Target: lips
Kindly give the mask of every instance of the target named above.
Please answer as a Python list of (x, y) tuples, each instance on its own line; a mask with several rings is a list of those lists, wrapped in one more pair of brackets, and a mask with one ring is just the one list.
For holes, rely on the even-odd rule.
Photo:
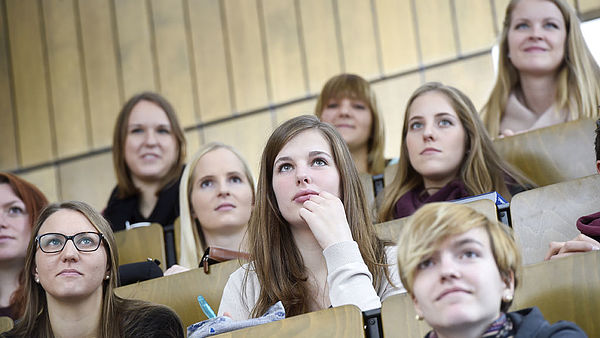
[(533, 46), (523, 49), (527, 52), (545, 52), (546, 50), (545, 48), (537, 46)]
[(213, 210), (218, 211), (226, 211), (231, 210), (236, 208), (236, 206), (234, 204), (230, 203), (222, 203)]
[(153, 153), (145, 153), (141, 155), (141, 158), (145, 160), (156, 159), (160, 158), (160, 155)]
[(470, 294), (471, 292), (465, 289), (458, 287), (453, 287), (448, 289), (447, 289), (442, 292), (437, 296), (435, 300), (437, 301), (441, 300), (445, 297), (451, 295), (459, 293), (465, 293)]
[(15, 237), (4, 235), (0, 235), (0, 242), (11, 240), (14, 240), (15, 238)]
[(336, 124), (335, 127), (338, 128), (345, 128), (354, 129), (355, 127), (354, 125), (341, 123), (342, 124)]
[(63, 269), (56, 275), (59, 276), (64, 276), (68, 277), (77, 276), (81, 276), (82, 274), (82, 273), (75, 269)]
[(302, 190), (297, 193), (293, 198), (293, 201), (297, 203), (303, 203), (308, 200), (309, 200), (311, 195), (318, 195), (318, 193), (316, 191), (308, 189), (304, 190)]
[(427, 147), (429, 148), (425, 148), (420, 154), (420, 155), (424, 155), (431, 154), (440, 153), (441, 151), (441, 150), (431, 147)]

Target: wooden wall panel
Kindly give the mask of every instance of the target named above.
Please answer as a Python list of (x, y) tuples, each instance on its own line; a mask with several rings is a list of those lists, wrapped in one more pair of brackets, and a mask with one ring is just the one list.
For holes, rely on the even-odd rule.
[(140, 92), (148, 90), (157, 91), (160, 89), (156, 81), (156, 72), (154, 58), (154, 52), (152, 45), (151, 28), (149, 24), (149, 15), (145, 0), (113, 0), (115, 9), (118, 41), (118, 48), (120, 60), (120, 66), (124, 95), (124, 100), (128, 100), (132, 96)]
[(203, 139), (203, 134), (201, 129), (193, 129), (185, 132), (185, 136), (187, 143), (186, 159), (185, 163), (190, 163), (192, 159), (195, 154), (201, 147), (204, 144)]
[(292, 118), (303, 115), (313, 115), (316, 104), (316, 99), (312, 99), (310, 100), (304, 101), (276, 109), (275, 114), (275, 127)]
[(218, 141), (232, 146), (240, 152), (247, 161), (254, 176), (257, 177), (259, 168), (260, 159), (266, 142), (272, 131), (271, 111), (266, 111), (248, 116), (242, 117), (215, 125), (208, 126), (204, 130), (205, 142)]
[(379, 36), (381, 44), (381, 52), (383, 67), (383, 72), (386, 74), (397, 72), (418, 66), (418, 58), (417, 45), (414, 20), (411, 7), (411, 2), (402, 0), (375, 0)]
[(8, 60), (9, 55), (8, 46), (8, 33), (6, 29), (7, 25), (3, 2), (0, 4), (0, 113), (0, 150), (0, 171), (3, 170), (13, 169), (17, 167), (18, 163), (17, 155), (16, 130), (15, 118), (12, 99), (11, 77), (10, 76), (11, 69)]
[(78, 3), (84, 60), (85, 86), (87, 92), (91, 129), (87, 132), (91, 133), (93, 149), (112, 145), (112, 134), (116, 118), (120, 109), (120, 102), (124, 99), (120, 97), (117, 64), (115, 35), (110, 4), (110, 0), (98, 0), (94, 1), (80, 0)]
[(494, 0), (494, 4), (496, 16), (496, 18), (498, 26), (497, 28), (498, 34), (501, 34), (503, 28), (503, 24), (507, 5), (509, 4), (510, 0)]
[(597, 0), (578, 0), (579, 9), (580, 13), (585, 13), (591, 11), (600, 10), (600, 2)]
[(340, 57), (340, 52), (336, 35), (333, 8), (331, 1), (319, 0), (297, 0), (299, 5), (301, 17), (302, 34), (304, 42), (304, 50), (306, 56), (309, 84), (309, 92), (318, 94), (327, 80), (342, 71)]
[(43, 168), (17, 175), (38, 187), (40, 190), (46, 197), (50, 203), (55, 202), (61, 201), (57, 179), (56, 167), (52, 166)]
[(266, 37), (269, 72), (272, 96), (272, 100), (275, 102), (285, 101), (294, 98), (303, 97), (307, 90), (307, 84), (305, 83), (304, 70), (298, 36), (298, 28), (294, 4), (294, 0), (262, 0), (262, 5)]
[(417, 73), (412, 73), (405, 76), (380, 82), (372, 85), (373, 90), (375, 91), (378, 102), (378, 108), (380, 113), (383, 117), (385, 129), (385, 151), (384, 153), (386, 158), (394, 158), (400, 156), (400, 150), (402, 130), (404, 121), (404, 115), (407, 101), (412, 94), (421, 84), (421, 76)]
[(235, 110), (239, 112), (258, 108), (268, 103), (268, 97), (264, 64), (264, 58), (262, 46), (256, 0), (239, 1), (231, 0), (224, 0), (227, 23), (227, 30), (232, 67), (235, 102)]
[(99, 155), (63, 164), (58, 168), (61, 196), (61, 200), (77, 200), (86, 202), (101, 211), (105, 208), (111, 192), (116, 184), (116, 178), (114, 172), (112, 161), (112, 153), (108, 152)]
[(342, 41), (345, 72), (358, 74), (365, 78), (373, 78), (381, 74), (378, 58), (378, 47), (376, 41), (376, 35), (374, 30), (373, 13), (371, 5), (371, 1), (357, 0), (343, 0), (337, 2), (339, 16), (341, 36)]
[(188, 0), (188, 10), (192, 48), (194, 57), (195, 72), (197, 87), (197, 97), (199, 101), (201, 120), (205, 122), (229, 116), (232, 110), (230, 90), (229, 86), (225, 43), (223, 39), (223, 24), (221, 18), (221, 4), (219, 0)]
[(488, 98), (495, 79), (492, 64), (492, 58), (490, 54), (486, 54), (481, 56), (464, 60), (454, 62), (450, 64), (439, 67), (429, 69), (425, 71), (425, 77), (426, 81), (439, 81), (447, 85), (453, 86), (464, 92), (472, 101), (478, 111), (482, 108)]
[(84, 100), (82, 68), (77, 32), (75, 4), (73, 0), (60, 0), (58, 1), (42, 1), (45, 27), (48, 61), (48, 67), (51, 91), (51, 100), (53, 116), (53, 125), (56, 137), (57, 155), (63, 157), (83, 153), (91, 147), (91, 141), (88, 137), (89, 133), (88, 114)]
[(457, 52), (453, 24), (451, 17), (450, 0), (416, 0), (417, 18), (422, 56), (422, 60), (423, 64), (428, 64), (456, 57)]
[(197, 124), (196, 109), (194, 102), (189, 53), (184, 16), (184, 9), (181, 1), (151, 0), (154, 28), (156, 39), (156, 46), (157, 62), (161, 93), (171, 102), (175, 109), (182, 125), (187, 126)]
[(44, 57), (43, 40), (39, 3), (37, 0), (7, 1), (6, 3), (14, 86), (15, 108), (17, 112), (18, 134), (19, 139), (18, 143), (21, 163), (22, 166), (30, 166), (54, 159), (53, 138), (50, 127), (49, 105), (47, 87), (46, 70)]
[(491, 48), (495, 41), (495, 36), (492, 16), (493, 12), (489, 1), (473, 0), (454, 0), (459, 37), (461, 53), (464, 54)]

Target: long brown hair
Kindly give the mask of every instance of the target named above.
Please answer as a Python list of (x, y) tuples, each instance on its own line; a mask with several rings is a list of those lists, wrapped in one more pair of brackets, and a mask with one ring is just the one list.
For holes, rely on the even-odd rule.
[(333, 99), (339, 100), (345, 98), (361, 100), (367, 105), (371, 113), (372, 121), (368, 142), (367, 169), (369, 173), (374, 175), (383, 173), (385, 166), (384, 150), (385, 146), (385, 141), (383, 117), (379, 114), (375, 93), (371, 88), (369, 82), (357, 75), (353, 74), (340, 74), (328, 80), (324, 86), (319, 96), (315, 109), (315, 115), (320, 118), (329, 101)]
[(405, 113), (399, 162), (397, 172), (391, 184), (384, 189), (384, 196), (382, 204), (378, 212), (378, 220), (382, 222), (394, 219), (395, 204), (404, 194), (423, 183), (423, 178), (413, 167), (410, 163), (406, 141), (410, 108), (415, 99), (426, 93), (434, 91), (443, 94), (447, 99), (456, 113), (465, 131), (466, 137), (466, 154), (462, 162), (459, 175), (465, 185), (468, 192), (473, 195), (496, 191), (506, 198), (510, 199), (511, 195), (504, 179), (509, 177), (522, 186), (528, 185), (533, 186), (532, 182), (503, 160), (496, 151), (491, 140), (480, 119), (474, 106), (469, 98), (458, 89), (434, 81), (423, 85), (416, 90), (407, 102)]
[[(318, 130), (331, 146), (334, 160), (339, 171), (341, 198), (353, 238), (357, 243), (362, 256), (373, 277), (373, 284), (377, 288), (383, 276), (389, 279), (388, 269), (381, 267), (386, 266), (387, 260), (383, 242), (377, 238), (368, 213), (368, 209), (358, 174), (349, 151), (343, 139), (331, 125), (321, 122), (314, 116), (300, 116), (285, 122), (274, 131), (267, 142), (262, 156), (258, 182), (256, 204), (248, 226), (249, 249), (261, 288), (258, 300), (252, 312), (253, 317), (259, 316), (278, 300), (282, 300), (287, 315), (292, 316), (307, 312), (311, 294), (306, 282), (308, 274), (300, 252), (294, 241), (289, 225), (280, 212), (273, 188), (273, 170), (275, 158), (283, 147), (292, 139), (300, 133), (307, 130)], [(247, 281), (249, 271), (247, 269), (244, 280)], [(245, 293), (245, 282), (241, 293)]]
[[(563, 0), (545, 0), (554, 4), (560, 11), (565, 22), (566, 38), (564, 49), (564, 60), (558, 71), (557, 81), (558, 81), (556, 100), (554, 104), (557, 110), (567, 109), (574, 120), (583, 117), (598, 117), (597, 107), (600, 103), (600, 70), (586, 44), (580, 28), (580, 22), (573, 8)], [(488, 100), (483, 109), (481, 116), (488, 131), (492, 137), (496, 137), (500, 132), (500, 124), (510, 93), (520, 82), (518, 70), (514, 67), (509, 58), (508, 39), (512, 17), (512, 12), (520, 0), (511, 0), (506, 9), (502, 32), (499, 38), (499, 50), (498, 73), (496, 82)]]
[[(49, 203), (45, 196), (37, 187), (21, 178), (10, 173), (0, 172), (0, 184), (8, 184), (16, 195), (25, 204), (25, 211), (29, 217), (29, 222), (28, 227), (33, 228), (34, 221), (35, 221), (44, 207)], [(10, 305), (13, 309), (13, 315), (16, 318), (22, 317), (25, 306), (25, 301), (23, 283), (24, 285), (24, 270), (22, 270), (19, 275), (19, 287), (15, 290), (10, 298)]]
[(124, 198), (138, 194), (138, 191), (133, 182), (130, 170), (127, 165), (125, 158), (125, 145), (129, 118), (135, 105), (141, 101), (147, 101), (155, 104), (161, 108), (165, 113), (170, 123), (173, 134), (175, 138), (178, 152), (175, 162), (163, 179), (156, 195), (166, 186), (175, 182), (182, 172), (186, 154), (186, 142), (183, 130), (180, 126), (174, 109), (170, 103), (163, 97), (157, 93), (149, 92), (144, 92), (134, 96), (127, 101), (122, 108), (117, 118), (114, 129), (113, 136), (113, 161), (115, 173), (117, 178), (118, 192), (117, 197)]

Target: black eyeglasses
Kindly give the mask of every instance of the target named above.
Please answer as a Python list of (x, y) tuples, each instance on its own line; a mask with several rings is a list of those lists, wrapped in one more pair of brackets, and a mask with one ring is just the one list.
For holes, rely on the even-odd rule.
[(102, 234), (94, 232), (82, 232), (71, 236), (67, 236), (60, 233), (47, 233), (36, 237), (36, 242), (38, 243), (41, 250), (46, 253), (54, 253), (61, 252), (64, 248), (68, 240), (71, 240), (74, 244), (77, 250), (84, 252), (89, 252), (96, 251), (99, 247), (103, 238)]

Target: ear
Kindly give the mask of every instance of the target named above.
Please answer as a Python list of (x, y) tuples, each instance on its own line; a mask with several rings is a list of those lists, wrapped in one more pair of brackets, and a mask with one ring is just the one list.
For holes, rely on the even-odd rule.
[(411, 299), (412, 299), (415, 310), (415, 311), (419, 317), (423, 318), (423, 312), (420, 307), (418, 301), (414, 295), (411, 295)]
[(600, 174), (600, 160), (597, 160), (596, 165), (597, 172)]
[(514, 290), (515, 292), (514, 283), (514, 272), (512, 271), (510, 271), (509, 275), (507, 275), (503, 276), (503, 280), (505, 284), (505, 288), (504, 292), (510, 293), (511, 296), (514, 296)]

